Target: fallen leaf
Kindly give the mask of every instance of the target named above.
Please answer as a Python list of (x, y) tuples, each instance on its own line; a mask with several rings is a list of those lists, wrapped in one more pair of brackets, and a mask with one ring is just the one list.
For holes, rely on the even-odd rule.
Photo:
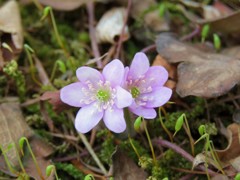
[(190, 95), (198, 96), (203, 97), (216, 97), (222, 95), (226, 93), (234, 86), (240, 81), (240, 74), (239, 70), (240, 66), (240, 61), (237, 59), (232, 57), (219, 54), (211, 53), (206, 53), (195, 48), (190, 45), (186, 44), (177, 40), (172, 36), (168, 34), (163, 33), (158, 36), (156, 43), (158, 53), (165, 59), (170, 63), (179, 63), (177, 68), (178, 80), (176, 88), (177, 93), (182, 97)]
[(147, 173), (142, 169), (136, 165), (132, 159), (127, 156), (125, 152), (124, 152), (118, 148), (117, 149), (115, 153), (114, 153), (112, 157), (113, 163), (113, 175), (115, 180), (146, 180), (147, 176)]
[[(17, 98), (11, 97), (13, 98), (9, 98), (1, 99), (2, 103), (0, 105), (0, 144), (5, 150), (9, 144), (14, 143), (18, 146), (18, 142), (21, 137), (25, 137), (29, 140), (33, 153), (36, 158), (41, 171), (44, 177), (45, 171), (47, 166), (51, 164), (50, 160), (44, 159), (52, 154), (53, 150), (51, 146), (50, 146), (39, 137), (36, 136), (27, 124), (24, 118)], [(29, 154), (25, 152), (25, 154), (23, 158), (24, 166), (28, 175), (35, 178), (35, 179), (39, 179), (39, 175), (35, 166), (32, 158)], [(18, 167), (19, 165), (18, 161), (17, 154), (18, 149), (12, 147), (6, 154), (9, 160), (14, 166)], [(4, 160), (3, 156), (0, 156), (0, 170), (10, 175), (14, 174), (9, 173)], [(51, 175), (48, 179), (50, 180), (54, 178)]]
[(4, 4), (0, 9), (0, 32), (2, 32), (1, 36), (1, 43), (5, 43), (4, 42), (10, 46), (12, 50), (12, 52), (8, 50), (10, 49), (4, 48), (1, 44), (1, 51), (0, 55), (2, 56), (1, 58), (7, 61), (11, 60), (19, 55), (23, 47), (23, 34), (21, 20), (19, 9), (17, 2), (15, 0), (11, 0)]
[[(17, 98), (7, 98), (1, 100), (5, 103), (0, 103), (0, 130), (1, 128), (0, 135), (0, 145), (5, 149), (7, 148), (9, 144), (13, 143), (18, 144), (18, 140), (23, 136), (28, 137), (30, 137), (33, 133), (26, 123), (22, 114), (20, 107), (20, 105)], [(15, 148), (11, 148), (6, 154), (8, 158), (13, 165), (18, 165), (17, 152)]]
[[(123, 29), (126, 13), (126, 12), (125, 8), (113, 8), (105, 13), (101, 18), (98, 23), (96, 27), (96, 36), (97, 40), (99, 43), (104, 42), (106, 42), (114, 44), (119, 38), (122, 32), (122, 27)], [(123, 37), (123, 41), (125, 41), (130, 37), (129, 32), (127, 24), (124, 28)]]
[(169, 74), (169, 78), (170, 78), (172, 79), (168, 79), (166, 83), (165, 82), (165, 86), (171, 88), (169, 89), (174, 89), (176, 87), (177, 71), (176, 66), (173, 65), (169, 63), (163, 58), (159, 55), (157, 55), (153, 62), (152, 66), (162, 66), (167, 70)]
[(228, 161), (237, 157), (240, 157), (240, 125), (236, 123), (233, 123), (227, 127), (228, 137), (227, 135), (228, 141), (228, 146), (223, 150), (218, 150), (216, 151), (221, 161)]

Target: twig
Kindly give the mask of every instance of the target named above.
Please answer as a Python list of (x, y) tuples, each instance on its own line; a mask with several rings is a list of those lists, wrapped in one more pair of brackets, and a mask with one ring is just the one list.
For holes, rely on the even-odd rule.
[(180, 38), (181, 41), (185, 41), (191, 39), (195, 36), (200, 33), (200, 27), (198, 24), (195, 29), (189, 34), (186, 35)]
[(123, 27), (118, 41), (117, 44), (116, 52), (115, 57), (115, 58), (119, 58), (120, 53), (123, 40), (124, 32), (127, 22), (131, 7), (132, 3), (132, 0), (128, 0), (127, 10), (126, 11), (126, 15), (124, 21)]
[(153, 45), (150, 45), (141, 50), (141, 52), (145, 53), (150, 52), (156, 50), (156, 44), (151, 44)]
[[(172, 143), (168, 141), (161, 139), (155, 139), (154, 141), (153, 139), (153, 144), (155, 144), (163, 146), (171, 149), (182, 156), (183, 157), (187, 160), (192, 163), (194, 161), (194, 157), (187, 152), (183, 149), (175, 144)], [(205, 171), (207, 170), (209, 174), (209, 175), (213, 176), (217, 174), (217, 173), (213, 171), (210, 169), (205, 169), (207, 168), (202, 165), (199, 165), (198, 169), (202, 169), (200, 170)]]
[(89, 143), (85, 135), (81, 133), (79, 133), (79, 136), (89, 152), (93, 158), (96, 163), (102, 171), (104, 174), (105, 175), (109, 174), (108, 173), (107, 171), (97, 156)]
[[(100, 57), (100, 53), (98, 47), (96, 39), (96, 35), (94, 34), (96, 34), (95, 30), (96, 32), (94, 25), (95, 18), (94, 17), (94, 6), (93, 2), (88, 2), (87, 5), (88, 16), (89, 18), (88, 17), (89, 28), (89, 32), (91, 40), (91, 45), (93, 52), (95, 58), (99, 58)], [(100, 69), (102, 69), (102, 62), (100, 61), (95, 62), (97, 63), (97, 67)]]

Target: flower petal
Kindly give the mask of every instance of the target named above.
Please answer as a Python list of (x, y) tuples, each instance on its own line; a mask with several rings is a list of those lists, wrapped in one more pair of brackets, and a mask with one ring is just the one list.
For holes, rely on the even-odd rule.
[(160, 88), (155, 88), (151, 93), (147, 93), (140, 96), (142, 97), (139, 98), (143, 98), (145, 97), (149, 99), (150, 97), (150, 100), (148, 100), (146, 105), (144, 106), (152, 108), (157, 107), (159, 107), (163, 105), (168, 102), (171, 97), (172, 93), (172, 90), (170, 88), (164, 87), (158, 87)]
[(136, 79), (140, 77), (146, 73), (148, 71), (149, 67), (149, 61), (147, 57), (144, 53), (140, 52), (138, 53), (136, 53), (131, 64), (129, 72), (128, 79)]
[(126, 123), (124, 118), (123, 109), (119, 109), (115, 107), (111, 108), (113, 109), (108, 109), (106, 110), (104, 115), (103, 120), (107, 128), (112, 131), (116, 133), (120, 133), (124, 131), (126, 128)]
[(152, 66), (152, 68), (151, 66), (145, 75), (145, 83), (138, 86), (144, 86), (145, 88), (150, 87), (163, 86), (166, 82), (168, 79), (168, 73), (166, 69), (164, 67), (160, 66)]
[(94, 84), (99, 82), (101, 79), (103, 82), (103, 77), (101, 73), (95, 69), (88, 67), (81, 67), (77, 69), (76, 73), (77, 77), (79, 80), (80, 81), (84, 83), (84, 82), (89, 81)]
[(156, 111), (152, 108), (147, 108), (142, 106), (138, 106), (134, 103), (129, 107), (130, 111), (139, 116), (141, 116), (147, 119), (152, 119), (156, 117), (157, 116)]
[(82, 93), (82, 88), (84, 88), (84, 86), (81, 82), (78, 82), (67, 85), (60, 90), (60, 97), (61, 101), (62, 101), (67, 104), (71, 106), (77, 107), (81, 107), (85, 105), (81, 100), (86, 99), (86, 98), (83, 92)]
[(124, 76), (124, 67), (121, 61), (117, 59), (114, 60), (105, 66), (102, 73), (106, 81), (109, 81), (111, 83), (112, 87), (114, 87), (121, 84), (123, 80)]
[(131, 105), (133, 101), (132, 95), (127, 91), (119, 86), (115, 89), (117, 89), (116, 96), (116, 106), (119, 108), (123, 108)]
[(82, 133), (85, 133), (89, 132), (92, 128), (96, 126), (102, 118), (103, 116), (103, 111), (99, 111), (94, 105), (95, 104), (90, 104), (90, 105), (82, 107), (78, 112), (75, 121), (75, 127), (77, 130), (78, 131)]

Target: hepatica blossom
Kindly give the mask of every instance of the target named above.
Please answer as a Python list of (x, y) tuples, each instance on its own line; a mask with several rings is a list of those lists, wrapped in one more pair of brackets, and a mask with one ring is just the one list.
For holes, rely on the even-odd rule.
[(134, 58), (129, 69), (127, 66), (125, 69), (125, 79), (124, 86), (132, 95), (134, 99), (133, 103), (129, 106), (130, 111), (139, 116), (149, 119), (156, 118), (156, 112), (154, 109), (155, 107), (159, 107), (163, 105), (168, 102), (172, 94), (172, 90), (164, 86), (164, 85), (168, 78), (168, 73), (164, 67), (160, 66), (155, 66), (149, 67), (149, 61), (147, 57), (144, 53), (137, 53)]
[(102, 118), (108, 129), (114, 132), (118, 133), (122, 132), (126, 129), (126, 125), (124, 117), (123, 108), (128, 106), (132, 104), (132, 98), (131, 94), (120, 86), (124, 78), (124, 67), (120, 60), (114, 60), (107, 65), (106, 65), (101, 73), (93, 68), (87, 67), (81, 67), (77, 69), (76, 74), (79, 82), (73, 83), (62, 88), (60, 92), (60, 97), (63, 102), (69, 105), (77, 107), (81, 107), (76, 116), (75, 121), (75, 126), (78, 131), (82, 133), (85, 133), (89, 131), (98, 124)]

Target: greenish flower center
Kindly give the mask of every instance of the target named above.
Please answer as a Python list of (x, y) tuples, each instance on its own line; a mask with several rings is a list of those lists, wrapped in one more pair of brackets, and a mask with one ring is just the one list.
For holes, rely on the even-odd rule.
[(131, 89), (131, 93), (133, 97), (133, 98), (137, 98), (140, 94), (140, 92), (138, 88), (136, 87), (132, 87)]
[(97, 92), (97, 96), (98, 100), (102, 101), (103, 102), (104, 102), (108, 101), (111, 97), (110, 92), (106, 90), (102, 89), (104, 90), (98, 90)]

